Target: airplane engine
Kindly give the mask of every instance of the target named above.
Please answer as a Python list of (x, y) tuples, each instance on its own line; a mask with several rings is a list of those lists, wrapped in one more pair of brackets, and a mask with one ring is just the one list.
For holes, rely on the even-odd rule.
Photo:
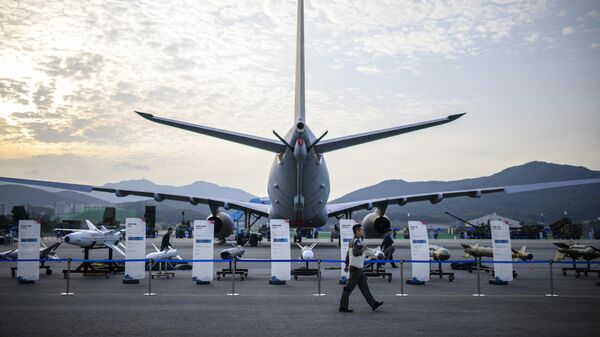
[(216, 238), (223, 239), (232, 234), (233, 232), (234, 226), (232, 218), (228, 214), (223, 212), (219, 212), (215, 217), (215, 215), (211, 215), (206, 219), (214, 221), (214, 235)]
[(374, 212), (368, 214), (363, 218), (362, 222), (362, 226), (364, 231), (367, 238), (382, 238), (386, 232), (390, 230), (391, 226), (391, 222), (387, 216), (381, 216)]

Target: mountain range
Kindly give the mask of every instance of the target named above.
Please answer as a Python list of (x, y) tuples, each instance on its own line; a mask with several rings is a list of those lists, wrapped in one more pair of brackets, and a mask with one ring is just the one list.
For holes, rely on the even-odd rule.
[[(415, 219), (431, 222), (449, 223), (455, 221), (443, 213), (447, 211), (466, 219), (471, 219), (493, 212), (528, 223), (545, 222), (552, 222), (565, 215), (576, 221), (595, 219), (600, 215), (600, 184), (589, 185), (508, 195), (503, 193), (485, 196), (479, 199), (464, 198), (448, 199), (434, 206), (427, 202), (422, 202), (401, 206), (389, 206), (387, 214), (394, 223)], [(452, 181), (439, 181), (409, 182), (402, 180), (388, 180), (349, 193), (331, 202), (344, 202), (399, 195), (483, 187), (490, 187), (600, 177), (600, 171), (590, 170), (584, 167), (554, 164), (536, 161), (506, 169), (490, 176)], [(178, 223), (181, 218), (181, 209), (186, 211), (186, 219), (197, 218), (205, 218), (209, 212), (206, 206), (192, 206), (192, 204), (169, 201), (158, 203), (153, 200), (132, 197), (120, 198), (104, 193), (84, 194), (70, 191), (52, 192), (30, 187), (4, 184), (0, 186), (0, 202), (7, 204), (28, 204), (36, 206), (53, 207), (56, 202), (91, 204), (101, 204), (114, 203), (120, 208), (135, 209), (136, 213), (143, 214), (144, 205), (157, 205), (157, 223)], [(185, 186), (158, 185), (146, 179), (125, 181), (103, 185), (109, 187), (189, 195), (196, 195), (241, 200), (248, 200), (256, 196), (239, 189), (219, 186), (211, 183), (199, 181)], [(354, 217), (360, 217), (367, 212), (357, 212)]]

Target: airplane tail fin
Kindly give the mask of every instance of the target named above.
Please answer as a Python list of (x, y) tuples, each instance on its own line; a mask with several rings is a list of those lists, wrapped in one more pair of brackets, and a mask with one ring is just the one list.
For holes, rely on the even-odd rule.
[(309, 248), (309, 250), (312, 250), (317, 244), (317, 242), (315, 242), (312, 244), (311, 245)]
[(465, 249), (471, 248), (471, 246), (467, 244), (461, 244), (461, 246)]
[(526, 251), (526, 245), (523, 245), (519, 251), (519, 253), (524, 254)]
[(157, 247), (153, 242), (151, 243), (154, 248), (155, 248), (156, 252), (160, 252), (159, 248), (157, 248)]
[(303, 246), (298, 243), (296, 243), (299, 248), (302, 249), (303, 249)]
[(295, 100), (294, 123), (298, 123), (300, 122), (305, 123), (305, 90), (304, 43), (304, 0), (298, 0), (297, 25), (296, 57), (295, 92)]

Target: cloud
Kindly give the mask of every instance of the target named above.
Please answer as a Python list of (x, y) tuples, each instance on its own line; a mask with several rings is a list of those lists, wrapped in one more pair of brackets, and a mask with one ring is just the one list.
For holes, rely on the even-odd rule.
[(134, 170), (149, 171), (150, 169), (148, 166), (140, 164), (136, 164), (128, 162), (121, 162), (116, 164), (112, 167), (116, 170), (122, 170), (127, 171)]
[(135, 103), (139, 101), (140, 101), (140, 97), (132, 94), (122, 93), (118, 93), (120, 94), (112, 95), (111, 98), (113, 100), (124, 103), (130, 103), (128, 104)]
[(53, 95), (56, 89), (57, 88), (54, 81), (49, 84), (51, 85), (46, 86), (42, 83), (38, 83), (38, 89), (34, 92), (33, 97), (33, 101), (36, 106), (39, 110), (47, 110), (51, 108), (53, 104), (54, 100)]
[(600, 11), (598, 10), (593, 10), (595, 11), (591, 11), (586, 14), (592, 18), (592, 19), (596, 19), (600, 18)]
[(48, 56), (46, 62), (41, 63), (40, 68), (49, 75), (69, 78), (72, 77), (79, 79), (87, 79), (101, 71), (104, 64), (104, 56), (87, 52), (82, 52), (75, 55), (66, 57), (52, 56)]
[(30, 95), (28, 86), (26, 82), (7, 78), (0, 78), (0, 98), (18, 103), (24, 105), (29, 104), (29, 95)]
[(567, 27), (562, 28), (562, 35), (570, 35), (576, 32), (574, 28), (570, 26), (565, 26)]
[(541, 35), (537, 32), (528, 35), (523, 38), (526, 44), (532, 44), (539, 40), (540, 36)]
[(365, 74), (374, 74), (381, 73), (381, 70), (374, 66), (360, 66), (355, 69), (358, 71)]

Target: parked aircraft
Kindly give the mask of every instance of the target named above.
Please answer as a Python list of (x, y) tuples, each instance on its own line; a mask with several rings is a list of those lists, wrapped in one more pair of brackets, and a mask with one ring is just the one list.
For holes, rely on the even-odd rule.
[[(447, 198), (464, 197), (476, 198), (493, 193), (515, 193), (594, 183), (600, 183), (600, 179), (589, 179), (521, 185), (473, 188), (462, 190), (433, 192), (392, 196), (342, 203), (328, 203), (330, 191), (330, 182), (324, 154), (330, 152), (455, 121), (465, 114), (460, 113), (437, 119), (326, 140), (327, 131), (317, 138), (308, 126), (305, 107), (304, 0), (298, 0), (297, 25), (295, 89), (295, 101), (293, 125), (283, 137), (273, 130), (276, 140), (155, 116), (149, 113), (136, 111), (141, 117), (153, 122), (237, 143), (273, 153), (275, 157), (269, 175), (267, 189), (270, 205), (196, 195), (180, 195), (151, 191), (141, 191), (85, 185), (0, 177), (0, 181), (87, 192), (96, 191), (114, 193), (118, 198), (132, 195), (152, 198), (157, 201), (172, 200), (189, 203), (193, 205), (208, 204), (211, 213), (208, 218), (214, 221), (215, 237), (224, 238), (230, 235), (234, 228), (233, 219), (223, 210), (236, 209), (245, 212), (247, 226), (251, 217), (268, 217), (272, 219), (288, 219), (292, 227), (299, 229), (320, 227), (326, 224), (330, 217), (351, 217), (353, 212), (365, 209), (371, 211), (361, 221), (367, 237), (382, 237), (391, 227), (390, 219), (385, 215), (388, 206), (425, 201), (436, 204)], [(88, 235), (88, 244), (97, 243), (92, 235)], [(156, 129), (148, 129), (148, 133), (157, 133)], [(373, 158), (374, 162), (386, 158)]]
[(104, 246), (110, 248), (124, 256), (125, 256), (124, 250), (126, 249), (124, 244), (120, 242), (122, 230), (109, 230), (102, 226), (98, 228), (88, 220), (85, 221), (88, 227), (88, 230), (80, 229), (56, 229), (54, 231), (73, 232), (64, 236), (63, 241), (66, 243), (78, 246), (83, 248), (102, 247)]

